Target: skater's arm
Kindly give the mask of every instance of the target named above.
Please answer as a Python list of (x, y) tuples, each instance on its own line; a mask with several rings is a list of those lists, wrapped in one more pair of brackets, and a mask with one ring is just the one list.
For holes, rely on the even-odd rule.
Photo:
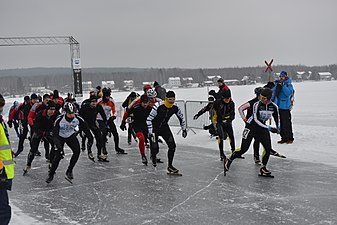
[(241, 117), (244, 122), (248, 121), (247, 120), (246, 115), (244, 113), (245, 110), (247, 110), (251, 107), (249, 103), (250, 102), (246, 102), (240, 106), (239, 107), (238, 109), (240, 117)]
[(177, 112), (175, 113), (180, 123), (181, 128), (182, 130), (186, 130), (186, 122), (184, 116), (181, 111), (179, 107), (177, 106), (176, 105), (177, 109)]
[(147, 124), (149, 134), (152, 134), (153, 127), (152, 126), (152, 121), (157, 115), (157, 108), (159, 105), (157, 102), (153, 107), (148, 117), (147, 118), (146, 122)]
[(107, 120), (107, 118), (103, 108), (100, 104), (97, 104), (99, 114), (100, 114), (104, 122), (108, 121)]

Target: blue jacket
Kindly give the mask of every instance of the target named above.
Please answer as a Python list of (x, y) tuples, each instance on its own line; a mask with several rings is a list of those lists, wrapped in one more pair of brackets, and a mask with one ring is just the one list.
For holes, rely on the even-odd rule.
[(292, 80), (289, 78), (281, 83), (282, 85), (282, 87), (279, 92), (278, 96), (276, 96), (276, 91), (278, 84), (272, 89), (273, 91), (272, 101), (280, 108), (278, 109), (290, 110), (291, 106), (291, 99), (294, 91), (292, 83)]

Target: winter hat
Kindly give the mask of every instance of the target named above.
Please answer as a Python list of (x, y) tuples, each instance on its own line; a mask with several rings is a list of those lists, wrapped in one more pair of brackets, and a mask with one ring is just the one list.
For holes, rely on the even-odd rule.
[(260, 95), (266, 97), (267, 99), (271, 99), (273, 92), (270, 88), (266, 87), (264, 88), (263, 88)]
[(155, 80), (153, 85), (154, 87), (159, 86), (159, 83), (156, 81)]
[(47, 104), (46, 109), (49, 110), (56, 110), (56, 106), (54, 102), (52, 101), (48, 101)]
[(288, 76), (286, 71), (281, 71), (280, 76), (281, 77), (287, 77)]
[(148, 96), (144, 94), (144, 95), (141, 96), (141, 102), (144, 103), (144, 102), (148, 102), (149, 100)]
[(149, 89), (153, 88), (150, 86), (152, 85), (147, 84), (145, 86), (144, 84), (143, 91), (145, 92)]
[(30, 99), (33, 100), (34, 99), (38, 99), (38, 98), (37, 94), (33, 93), (33, 95), (32, 93)]
[(168, 91), (166, 94), (166, 98), (175, 98), (175, 93), (172, 91)]
[(59, 98), (59, 94), (58, 90), (54, 90), (53, 93), (53, 98)]
[(267, 87), (271, 89), (274, 87), (275, 87), (275, 83), (273, 81), (269, 81), (264, 87), (264, 88)]
[(136, 92), (131, 92), (130, 94), (130, 98), (136, 98), (137, 96)]

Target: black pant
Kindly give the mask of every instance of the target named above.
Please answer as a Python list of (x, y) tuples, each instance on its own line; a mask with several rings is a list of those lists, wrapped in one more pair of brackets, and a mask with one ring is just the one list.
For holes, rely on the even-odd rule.
[(5, 225), (9, 224), (11, 217), (11, 208), (9, 204), (8, 192), (7, 189), (0, 189), (0, 225)]
[(224, 141), (227, 137), (228, 135), (229, 139), (232, 153), (235, 149), (235, 143), (234, 134), (233, 130), (232, 123), (228, 123), (218, 122), (217, 125), (217, 130), (219, 138), (218, 140), (220, 155), (220, 157), (224, 157), (224, 151), (223, 149)]
[(280, 119), (280, 131), (281, 139), (284, 141), (292, 141), (294, 140), (293, 135), (292, 127), (291, 114), (290, 110), (279, 109)]
[(119, 148), (119, 134), (118, 134), (116, 126), (113, 120), (111, 119), (110, 118), (107, 122), (108, 128), (102, 120), (98, 120), (100, 131), (101, 129), (102, 135), (102, 140), (103, 140), (102, 144), (103, 154), (107, 154), (106, 146), (107, 140), (108, 142), (107, 137), (108, 132), (109, 130), (112, 134), (114, 138), (115, 148), (115, 150), (118, 150)]
[(22, 124), (23, 128), (23, 130), (21, 134), (20, 132), (18, 147), (17, 152), (19, 153), (23, 151), (24, 147), (24, 141), (27, 137), (29, 130), (27, 125), (26, 124)]
[(264, 151), (262, 155), (262, 163), (265, 167), (267, 164), (270, 156), (271, 148), (271, 143), (270, 134), (268, 130), (257, 125), (254, 125), (246, 124), (242, 137), (241, 148), (234, 151), (230, 157), (231, 161), (247, 152), (249, 148), (253, 138), (260, 143), (261, 143), (264, 148)]
[(174, 155), (176, 147), (175, 141), (172, 133), (168, 125), (166, 126), (164, 126), (159, 129), (154, 131), (154, 140), (150, 140), (151, 156), (154, 157), (158, 154), (159, 150), (158, 137), (161, 136), (165, 141), (168, 147), (168, 166), (172, 166)]
[(32, 161), (34, 160), (35, 154), (38, 150), (39, 145), (42, 138), (46, 139), (48, 142), (49, 143), (53, 146), (54, 144), (53, 138), (49, 135), (48, 136), (44, 136), (41, 134), (37, 134), (39, 133), (34, 132), (31, 138), (31, 148), (27, 158), (27, 166), (31, 166)]
[[(102, 132), (101, 131), (99, 127), (95, 126), (89, 126), (90, 129), (94, 135), (96, 141), (97, 153), (98, 156), (101, 155), (103, 144)], [(87, 138), (89, 139), (88, 142), (88, 154), (93, 152), (91, 150), (91, 149), (93, 142), (90, 143), (90, 140), (88, 136)]]
[(60, 161), (63, 157), (64, 144), (66, 143), (70, 148), (72, 150), (73, 154), (70, 160), (69, 166), (68, 167), (67, 172), (72, 172), (74, 167), (76, 164), (79, 158), (80, 154), (80, 145), (78, 140), (75, 134), (74, 134), (67, 138), (65, 138), (59, 137), (60, 142), (56, 149), (55, 150), (55, 155), (52, 161), (52, 165), (50, 170), (50, 174), (53, 175), (57, 169)]

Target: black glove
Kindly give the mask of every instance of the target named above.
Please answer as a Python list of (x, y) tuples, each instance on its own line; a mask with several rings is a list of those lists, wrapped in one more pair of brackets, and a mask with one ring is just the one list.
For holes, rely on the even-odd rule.
[(13, 127), (12, 121), (8, 121), (7, 123), (10, 129), (11, 128)]
[(185, 129), (183, 130), (182, 131), (182, 137), (185, 138), (187, 137), (187, 130)]
[(111, 116), (110, 118), (111, 120), (115, 120), (116, 118), (116, 116)]
[(122, 131), (126, 130), (126, 122), (124, 121), (123, 120), (120, 126), (120, 128)]
[(277, 128), (273, 127), (271, 127), (270, 130), (270, 132), (275, 133), (279, 133), (279, 130)]
[(199, 117), (199, 115), (197, 113), (195, 116), (194, 114), (193, 120), (197, 120)]

